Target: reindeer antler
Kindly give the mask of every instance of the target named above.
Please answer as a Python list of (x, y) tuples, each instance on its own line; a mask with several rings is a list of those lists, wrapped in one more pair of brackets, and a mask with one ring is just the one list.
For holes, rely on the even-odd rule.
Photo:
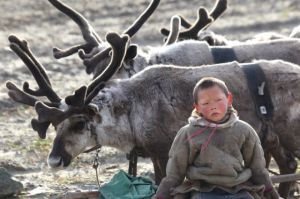
[[(84, 17), (79, 13), (65, 4), (64, 4), (58, 0), (49, 0), (50, 3), (63, 13), (70, 17), (79, 27), (82, 33), (83, 37), (86, 42), (85, 44), (74, 46), (66, 50), (61, 50), (57, 48), (53, 48), (54, 56), (55, 58), (59, 58), (68, 56), (77, 52), (80, 51), (79, 56), (83, 59), (92, 57), (98, 53), (99, 58), (96, 58), (92, 61), (87, 61), (83, 63), (88, 67), (87, 71), (93, 71), (93, 69), (89, 69), (95, 62), (98, 63), (98, 60), (104, 56), (108, 56), (108, 53), (111, 49), (98, 52), (97, 46), (102, 42), (100, 38), (92, 27)], [(136, 33), (147, 20), (151, 15), (157, 7), (160, 1), (161, 0), (153, 0), (149, 7), (142, 13), (139, 17), (123, 34), (127, 34), (131, 37), (135, 35)]]
[[(207, 26), (213, 21), (211, 17), (208, 16), (208, 13), (206, 9), (202, 7), (200, 7), (198, 11), (198, 17), (195, 23), (188, 29), (179, 33), (179, 38), (184, 39), (182, 38), (189, 39), (196, 38), (199, 31)], [(170, 33), (170, 31), (165, 29), (162, 29), (161, 32), (163, 34), (166, 32)]]
[(26, 41), (22, 41), (17, 38), (16, 36), (13, 35), (9, 36), (10, 46), (10, 47), (23, 61), (34, 77), (40, 89), (36, 90), (29, 89), (29, 85), (27, 81), (23, 85), (23, 91), (30, 95), (37, 96), (46, 96), (51, 102), (55, 103), (59, 103), (61, 99), (53, 90), (51, 86), (51, 84), (44, 68), (34, 57), (29, 49)]
[(179, 16), (173, 16), (171, 20), (170, 29), (170, 34), (168, 36), (164, 45), (169, 45), (173, 43), (176, 43), (178, 39), (179, 35), (179, 31), (180, 21), (181, 20)]
[[(33, 96), (46, 96), (51, 102), (44, 102), (47, 106), (54, 107), (59, 107), (61, 99), (53, 90), (49, 79), (44, 68), (35, 58), (31, 52), (28, 46), (26, 41), (20, 39), (13, 35), (8, 38), (10, 42), (10, 47), (22, 60), (30, 71), (34, 77), (39, 87), (39, 90), (33, 90), (29, 88), (29, 85), (26, 81), (23, 85), (23, 90), (19, 89), (16, 85), (11, 82), (7, 82), (5, 86), (9, 89), (8, 94), (13, 100), (30, 106), (34, 106), (40, 100)], [(32, 121), (33, 126), (34, 130), (38, 131), (38, 133), (41, 138), (45, 138), (47, 129), (51, 122), (42, 122)]]
[[(30, 95), (26, 89), (21, 90), (14, 84), (10, 82), (7, 82), (8, 93), (11, 98), (16, 101), (27, 105), (34, 106), (38, 115), (38, 119), (32, 119), (31, 123), (34, 130), (36, 130), (43, 140), (46, 136), (46, 132), (50, 124), (57, 125), (67, 118), (74, 114), (82, 113), (84, 108), (85, 108), (104, 86), (105, 84), (120, 66), (124, 59), (129, 39), (128, 35), (121, 37), (115, 33), (109, 33), (106, 37), (107, 41), (112, 45), (112, 58), (110, 63), (103, 73), (100, 76), (90, 83), (88, 87), (83, 86), (76, 90), (73, 95), (68, 96), (64, 99), (68, 108), (61, 109), (62, 101), (53, 90), (49, 84), (45, 79), (49, 79), (44, 69), (40, 63), (40, 68), (35, 63), (38, 63), (32, 54), (28, 55), (29, 49), (26, 42), (19, 40), (17, 37), (13, 36), (9, 37), (11, 49), (21, 58), (36, 80), (40, 90), (32, 92), (30, 88)], [(47, 97), (52, 102), (42, 102), (33, 96), (42, 96), (42, 95)], [(44, 71), (41, 72), (41, 67)], [(26, 43), (26, 46), (22, 45)]]
[[(155, 10), (159, 4), (160, 2), (160, 0), (152, 0), (152, 1), (148, 7), (146, 9), (127, 30), (122, 33), (125, 34), (126, 34), (131, 38), (135, 35), (142, 26), (145, 23)], [(91, 57), (89, 56), (84, 59), (84, 64), (86, 67), (86, 72), (89, 74), (93, 72), (97, 64), (100, 61), (104, 58), (109, 56), (109, 52), (111, 51), (111, 48), (109, 47)], [(82, 58), (83, 56), (84, 58), (83, 51), (80, 52), (80, 53)]]
[[(197, 37), (198, 32), (206, 28), (210, 25), (212, 21), (210, 18), (214, 19), (212, 20), (214, 21), (222, 15), (227, 8), (227, 0), (218, 0), (215, 4), (214, 8), (212, 10), (209, 15), (201, 11), (201, 6), (198, 10), (198, 17), (196, 21), (193, 26), (187, 19), (180, 15), (179, 16), (181, 19), (181, 25), (189, 29), (179, 33), (179, 38), (182, 39), (196, 39)], [(170, 31), (164, 28), (163, 27), (160, 31), (164, 36), (168, 36), (170, 33)], [(200, 18), (204, 17), (204, 19)]]
[(38, 122), (45, 122), (50, 121), (54, 125), (58, 124), (67, 118), (74, 114), (82, 112), (85, 106), (87, 106), (91, 101), (105, 85), (105, 82), (109, 80), (116, 71), (117, 71), (124, 59), (129, 39), (128, 35), (121, 37), (116, 33), (110, 33), (105, 37), (112, 47), (112, 57), (111, 61), (107, 67), (101, 75), (100, 75), (89, 84), (88, 87), (84, 86), (76, 90), (74, 95), (69, 96), (65, 98), (65, 102), (70, 105), (66, 111), (53, 107), (48, 106), (42, 102), (37, 102), (35, 106), (36, 111), (38, 114)]
[(123, 32), (123, 34), (126, 34), (131, 38), (135, 35), (142, 26), (149, 18), (151, 16), (158, 6), (160, 2), (160, 0), (152, 0), (152, 1), (148, 7), (146, 9), (135, 21), (128, 29)]
[(82, 49), (86, 52), (90, 52), (93, 48), (97, 47), (102, 41), (101, 39), (93, 28), (89, 23), (81, 14), (70, 7), (58, 0), (49, 0), (50, 3), (60, 11), (72, 19), (79, 27), (81, 31), (83, 37), (86, 43), (79, 45), (74, 46), (69, 48), (70, 49), (62, 50), (57, 48), (53, 48), (53, 51), (54, 57), (58, 59), (64, 57), (71, 55), (78, 52), (78, 50)]
[(214, 7), (210, 13), (209, 15), (213, 18), (214, 21), (218, 19), (225, 11), (227, 8), (227, 0), (218, 0), (214, 6)]
[(111, 44), (112, 50), (112, 57), (108, 67), (95, 79), (88, 85), (87, 93), (88, 95), (92, 93), (95, 88), (102, 82), (104, 82), (108, 81), (119, 68), (121, 65), (125, 57), (128, 44), (129, 40), (129, 36), (126, 35), (122, 37), (115, 33), (111, 33), (106, 36), (106, 38), (107, 42)]

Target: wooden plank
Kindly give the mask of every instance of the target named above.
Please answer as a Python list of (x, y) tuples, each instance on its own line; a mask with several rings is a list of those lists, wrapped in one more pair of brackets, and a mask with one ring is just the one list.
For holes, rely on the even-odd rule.
[(64, 197), (64, 199), (100, 199), (99, 192), (97, 191), (90, 191), (88, 192), (67, 192)]
[(271, 179), (273, 183), (277, 183), (288, 182), (300, 180), (300, 173), (296, 174), (291, 174), (277, 175), (271, 176)]

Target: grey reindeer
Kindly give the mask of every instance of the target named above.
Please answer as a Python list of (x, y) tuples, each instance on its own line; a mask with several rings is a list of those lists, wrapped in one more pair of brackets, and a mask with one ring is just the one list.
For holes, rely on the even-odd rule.
[[(207, 29), (211, 23), (209, 21), (207, 26), (203, 27), (193, 28), (192, 33), (189, 33), (189, 29), (191, 29), (201, 19), (200, 14), (202, 8), (200, 7), (198, 10), (198, 17), (194, 24), (190, 23), (184, 16), (180, 15), (176, 15), (171, 18), (170, 24), (170, 30), (162, 27), (160, 31), (162, 35), (168, 38), (169, 37), (177, 38), (177, 40), (173, 40), (173, 43), (184, 40), (191, 39), (196, 40), (203, 41), (207, 42), (210, 46), (236, 45), (245, 42), (251, 42), (249, 43), (255, 42), (272, 40), (281, 39), (300, 38), (300, 26), (296, 26), (292, 31), (289, 36), (288, 36), (274, 32), (265, 32), (257, 34), (250, 38), (245, 41), (232, 40), (228, 40), (224, 35), (217, 34), (212, 31)], [(210, 14), (214, 21), (220, 16), (222, 15), (227, 8), (227, 2), (228, 1), (224, 0), (224, 2), (217, 2), (215, 6), (217, 8), (215, 13), (220, 13), (219, 15), (215, 15), (213, 11), (212, 14)], [(180, 25), (187, 29), (181, 31), (178, 29), (174, 29), (179, 31), (173, 31), (171, 30), (177, 26), (173, 21), (172, 23), (173, 17), (180, 17)], [(203, 19), (206, 16), (202, 16)]]
[[(11, 82), (7, 82), (8, 94), (15, 101), (35, 107), (38, 117), (32, 120), (32, 128), (39, 132), (40, 137), (45, 138), (47, 129), (50, 124), (54, 125), (57, 133), (52, 145), (52, 149), (47, 160), (51, 168), (67, 167), (74, 158), (87, 149), (94, 146), (111, 146), (126, 152), (136, 148), (142, 156), (151, 158), (154, 166), (156, 184), (165, 176), (165, 170), (168, 157), (168, 152), (174, 137), (179, 128), (187, 123), (187, 119), (191, 112), (193, 103), (192, 90), (195, 84), (200, 78), (208, 76), (216, 77), (226, 82), (234, 97), (234, 107), (238, 110), (240, 118), (251, 124), (260, 136), (266, 155), (271, 154), (277, 163), (281, 173), (294, 173), (297, 168), (297, 163), (293, 156), (300, 157), (299, 138), (300, 118), (300, 94), (299, 90), (300, 80), (300, 66), (279, 60), (273, 61), (258, 61), (248, 64), (242, 64), (235, 62), (197, 67), (187, 67), (168, 65), (158, 65), (149, 67), (127, 79), (110, 79), (121, 66), (124, 60), (128, 43), (128, 37), (110, 33), (105, 40), (111, 44), (112, 52), (111, 62), (101, 75), (96, 78), (87, 86), (82, 86), (71, 95), (63, 99), (57, 96), (51, 87), (50, 82), (42, 65), (37, 61), (28, 48), (26, 41), (22, 41), (14, 36), (9, 37), (10, 47), (24, 62), (29, 69), (39, 85), (38, 92), (30, 89), (28, 83), (24, 83), (23, 91)], [(263, 130), (264, 126), (262, 120), (257, 116), (254, 102), (248, 87), (246, 77), (241, 69), (246, 66), (258, 65), (264, 71), (274, 110), (273, 117), (268, 123), (268, 129)], [(278, 192), (285, 197), (289, 191), (289, 183), (281, 183)], [(46, 96), (51, 102), (42, 102), (35, 96)]]
[[(135, 53), (126, 52), (126, 56), (122, 65), (122, 66), (113, 78), (128, 78), (149, 66), (156, 64), (172, 64), (180, 66), (199, 66), (207, 64), (223, 63), (231, 61), (236, 61), (241, 63), (246, 62), (250, 62), (255, 59), (268, 59), (266, 60), (280, 59), (297, 64), (300, 64), (299, 50), (300, 50), (300, 40), (296, 39), (280, 39), (282, 40), (266, 41), (262, 42), (242, 43), (226, 47), (222, 46), (220, 47), (208, 46), (206, 42), (194, 40), (185, 40), (183, 41), (157, 47), (150, 47), (147, 51), (140, 48), (136, 49)], [(91, 45), (95, 49), (93, 53), (80, 48), (81, 47), (75, 48), (81, 53), (79, 53), (86, 67), (88, 74), (93, 73), (94, 77), (96, 77), (104, 71), (110, 59), (109, 53), (111, 49), (106, 42), (94, 44), (88, 41), (95, 39), (94, 34), (88, 34), (91, 27), (87, 20), (81, 15), (72, 9), (63, 4), (57, 0), (50, 0), (50, 2), (56, 2), (55, 6), (62, 12), (65, 13), (78, 24), (86, 40), (85, 45)], [(194, 22), (200, 26), (206, 26), (208, 21), (212, 20), (212, 14), (208, 14), (206, 9), (201, 8), (199, 12), (204, 14), (199, 14), (199, 18), (201, 22)], [(227, 5), (225, 0), (218, 0), (214, 9), (209, 13), (217, 13), (214, 18), (222, 14)], [(171, 41), (177, 41), (176, 37), (172, 37)], [(76, 52), (71, 50), (73, 46), (70, 50), (66, 50), (66, 52)], [(63, 55), (68, 57), (68, 53)], [(128, 57), (127, 54), (133, 55)], [(144, 13), (148, 13), (147, 9)]]

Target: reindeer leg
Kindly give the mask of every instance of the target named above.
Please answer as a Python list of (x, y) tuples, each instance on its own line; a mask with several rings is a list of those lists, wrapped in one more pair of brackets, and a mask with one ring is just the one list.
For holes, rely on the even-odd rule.
[(270, 151), (264, 151), (264, 155), (266, 163), (266, 168), (270, 168), (269, 167), (271, 161), (271, 156), (272, 158), (271, 153)]
[[(292, 154), (292, 153), (286, 150), (282, 147), (279, 145), (271, 151), (272, 155), (278, 166), (280, 171), (280, 174), (290, 174), (295, 173), (295, 172), (297, 168), (297, 161), (296, 163), (295, 158)], [(286, 198), (288, 197), (291, 185), (295, 182), (286, 182), (284, 183), (280, 183), (278, 191), (281, 197)]]
[(158, 157), (160, 158), (151, 158), (151, 159), (153, 163), (155, 175), (155, 182), (158, 186), (159, 185), (162, 179), (162, 178), (166, 176), (166, 167), (168, 159), (169, 158), (164, 158)]

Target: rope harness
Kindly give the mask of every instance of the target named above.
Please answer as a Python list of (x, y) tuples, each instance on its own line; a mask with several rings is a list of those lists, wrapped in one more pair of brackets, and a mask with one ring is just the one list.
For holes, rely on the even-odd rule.
[(92, 169), (95, 169), (97, 183), (98, 185), (99, 190), (100, 188), (100, 184), (98, 172), (98, 168), (101, 163), (99, 156), (100, 150), (102, 149), (98, 148), (96, 151), (92, 167), (94, 168)]

